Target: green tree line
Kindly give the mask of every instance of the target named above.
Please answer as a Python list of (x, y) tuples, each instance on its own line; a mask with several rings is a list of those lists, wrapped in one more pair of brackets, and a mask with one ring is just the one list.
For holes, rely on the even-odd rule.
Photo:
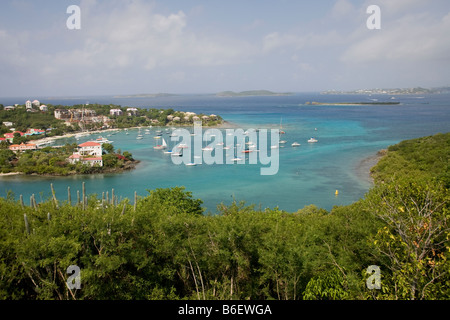
[[(285, 212), (277, 208), (261, 209), (244, 203), (220, 204), (215, 215), (204, 212), (201, 200), (193, 198), (191, 193), (180, 187), (150, 190), (146, 196), (119, 201), (111, 194), (85, 196), (84, 189), (81, 199), (60, 201), (54, 191), (51, 199), (37, 204), (34, 198), (17, 200), (12, 194), (0, 200), (0, 299), (74, 299), (97, 300), (192, 299), (285, 300), (318, 299), (335, 300), (450, 299), (449, 195), (444, 175), (432, 173), (448, 171), (448, 152), (440, 170), (434, 162), (422, 161), (422, 157), (410, 157), (404, 146), (414, 152), (421, 148), (447, 150), (450, 134), (421, 138), (411, 145), (397, 144), (374, 169), (376, 183), (364, 198), (348, 206), (337, 206), (329, 211), (311, 205), (295, 212)], [(79, 266), (81, 289), (69, 289), (67, 268), (72, 265)], [(394, 168), (405, 160), (412, 170), (393, 175), (382, 175), (388, 161)], [(373, 265), (380, 267), (381, 287), (373, 290), (368, 284), (372, 275), (366, 271)]]
[(137, 163), (134, 159), (131, 153), (127, 151), (115, 150), (113, 144), (103, 144), (104, 152), (102, 156), (103, 163), (103, 167), (97, 165), (84, 164), (81, 162), (74, 163), (69, 163), (68, 159), (74, 152), (78, 150), (78, 145), (74, 143), (65, 145), (60, 148), (54, 148), (50, 146), (37, 150), (20, 152), (16, 153), (8, 149), (8, 145), (0, 144), (0, 173), (6, 173), (19, 172), (25, 174), (52, 175), (65, 176), (73, 174), (91, 174), (118, 171), (125, 168), (130, 168)]

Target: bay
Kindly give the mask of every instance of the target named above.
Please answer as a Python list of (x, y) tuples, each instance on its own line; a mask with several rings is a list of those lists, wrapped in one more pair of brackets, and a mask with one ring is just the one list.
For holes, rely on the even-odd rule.
[[(123, 130), (105, 138), (113, 141), (114, 148), (132, 152), (134, 157), (142, 161), (135, 170), (116, 174), (109, 174), (62, 177), (6, 176), (0, 178), (0, 196), (4, 197), (11, 191), (17, 199), (21, 193), (26, 200), (34, 193), (40, 202), (51, 197), (50, 182), (54, 185), (58, 199), (67, 200), (67, 187), (71, 187), (72, 199), (76, 199), (76, 190), (81, 190), (82, 182), (86, 183), (87, 192), (97, 194), (100, 198), (102, 193), (113, 190), (118, 197), (132, 199), (135, 191), (142, 197), (151, 189), (183, 186), (197, 198), (203, 199), (205, 210), (215, 213), (218, 203), (230, 204), (234, 200), (254, 204), (258, 207), (275, 207), (292, 212), (311, 204), (330, 210), (333, 206), (349, 204), (363, 197), (372, 185), (369, 175), (369, 168), (375, 162), (363, 160), (375, 155), (378, 151), (403, 140), (447, 132), (450, 126), (450, 94), (417, 96), (409, 95), (390, 96), (382, 95), (322, 95), (318, 93), (299, 93), (290, 96), (242, 97), (223, 98), (212, 95), (182, 95), (152, 98), (115, 98), (110, 96), (94, 97), (59, 98), (37, 97), (40, 103), (70, 105), (88, 103), (114, 104), (125, 106), (147, 108), (172, 108), (176, 110), (220, 115), (235, 127), (246, 129), (253, 128), (280, 128), (280, 123), (286, 133), (282, 139), (287, 141), (285, 147), (279, 149), (280, 161), (278, 174), (271, 176), (260, 176), (261, 165), (202, 165), (194, 167), (173, 164), (169, 156), (153, 148), (156, 127), (142, 140), (136, 140), (137, 130), (130, 130), (128, 136)], [(398, 101), (400, 105), (310, 105), (305, 102), (368, 102), (375, 101)], [(56, 144), (79, 142), (99, 138), (97, 134), (90, 137), (63, 139)], [(23, 102), (29, 98), (11, 98), (0, 101), (5, 105)], [(306, 141), (313, 135), (319, 142), (311, 145)], [(299, 142), (302, 146), (295, 148), (291, 147), (292, 142)], [(334, 194), (339, 189), (339, 196)]]

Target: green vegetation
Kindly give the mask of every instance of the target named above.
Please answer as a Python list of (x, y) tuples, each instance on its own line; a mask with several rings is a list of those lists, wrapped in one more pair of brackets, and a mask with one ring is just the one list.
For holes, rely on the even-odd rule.
[[(48, 111), (44, 112), (39, 111), (33, 112), (27, 112), (24, 105), (19, 105), (13, 110), (8, 111), (0, 104), (0, 135), (11, 132), (10, 128), (6, 127), (2, 122), (12, 122), (16, 131), (25, 132), (29, 128), (46, 130), (51, 129), (46, 133), (45, 137), (59, 136), (70, 133), (81, 131), (80, 123), (74, 122), (67, 126), (65, 121), (56, 119), (53, 112), (57, 109), (81, 109), (83, 108), (93, 110), (97, 116), (103, 116), (108, 117), (111, 121), (107, 123), (109, 128), (125, 128), (154, 125), (161, 126), (167, 126), (192, 125), (194, 115), (190, 114), (186, 120), (186, 113), (172, 109), (137, 108), (137, 114), (129, 114), (128, 108), (113, 104), (107, 105), (96, 104), (67, 106), (47, 104)], [(106, 128), (106, 124), (102, 122), (96, 122), (94, 123), (82, 123), (84, 130), (100, 130)], [(215, 119), (206, 120), (202, 120), (203, 126), (215, 126), (223, 123), (223, 119), (217, 115)], [(42, 134), (41, 135), (18, 137), (14, 142), (15, 144), (43, 138)], [(124, 115), (118, 116), (110, 116), (110, 109), (121, 109)], [(181, 118), (179, 121), (170, 121), (167, 117), (170, 115)], [(202, 118), (206, 114), (199, 114), (198, 117)]]
[(119, 151), (116, 153), (113, 146), (109, 144), (103, 144), (107, 153), (103, 155), (103, 167), (96, 165), (93, 166), (79, 162), (75, 164), (71, 164), (67, 160), (78, 148), (77, 144), (67, 144), (60, 148), (46, 147), (40, 150), (15, 153), (5, 147), (0, 145), (0, 173), (6, 173), (19, 172), (25, 174), (52, 175), (65, 176), (75, 174), (87, 174), (115, 172), (133, 168), (138, 162), (133, 159), (132, 154), (126, 151), (122, 155)]
[[(335, 207), (329, 212), (311, 205), (293, 213), (284, 212), (276, 208), (263, 210), (240, 203), (219, 206), (219, 215), (208, 215), (203, 212), (201, 200), (192, 198), (192, 194), (180, 188), (149, 190), (148, 195), (118, 202), (115, 197), (90, 195), (71, 203), (57, 199), (60, 194), (53, 194), (52, 198), (39, 204), (31, 197), (29, 206), (9, 193), (7, 199), (0, 199), (0, 299), (240, 299), (320, 299), (329, 300), (352, 299), (450, 299), (450, 225), (450, 197), (447, 186), (450, 133), (404, 142), (390, 148), (386, 156), (373, 170), (376, 183), (363, 199), (348, 206)], [(81, 290), (69, 289), (66, 282), (69, 275), (65, 272), (70, 265), (77, 265), (81, 270)], [(379, 266), (381, 271), (381, 289), (369, 289), (367, 268), (373, 265)]]
[(450, 150), (450, 133), (445, 134), (438, 134), (433, 136), (403, 141), (396, 145), (389, 147), (387, 156), (380, 160), (378, 164), (371, 170), (373, 176), (379, 183), (388, 181), (393, 178), (405, 176), (418, 177), (423, 177), (429, 180), (444, 182), (445, 187), (450, 188), (450, 164), (449, 160)]

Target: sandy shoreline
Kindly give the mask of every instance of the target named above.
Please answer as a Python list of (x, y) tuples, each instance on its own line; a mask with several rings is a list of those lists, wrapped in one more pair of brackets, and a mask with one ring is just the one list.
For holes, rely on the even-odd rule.
[(9, 173), (0, 173), (0, 177), (6, 176), (10, 176), (21, 175), (24, 173), (18, 172), (13, 172)]
[[(48, 137), (32, 141), (29, 142), (38, 145), (44, 145), (49, 144), (57, 140), (62, 139), (75, 137), (77, 135), (86, 135), (102, 134), (110, 132), (124, 131), (125, 128), (116, 128), (112, 129), (99, 130), (86, 132), (76, 132), (67, 134), (60, 136)], [(237, 125), (226, 121), (224, 121), (221, 124), (213, 126), (205, 126), (202, 128), (216, 128), (220, 129), (233, 128), (237, 128)], [(141, 127), (134, 127), (126, 128), (127, 130), (149, 128), (146, 126)], [(192, 125), (188, 126), (174, 126), (172, 127), (179, 128), (191, 128), (194, 126)], [(168, 128), (173, 126), (154, 126), (153, 128)]]

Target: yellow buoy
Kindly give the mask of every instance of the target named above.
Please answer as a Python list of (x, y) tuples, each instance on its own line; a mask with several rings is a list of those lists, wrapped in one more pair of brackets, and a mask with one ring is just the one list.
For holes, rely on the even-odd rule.
[(340, 191), (336, 190), (335, 194), (336, 196), (340, 193), (338, 192)]

